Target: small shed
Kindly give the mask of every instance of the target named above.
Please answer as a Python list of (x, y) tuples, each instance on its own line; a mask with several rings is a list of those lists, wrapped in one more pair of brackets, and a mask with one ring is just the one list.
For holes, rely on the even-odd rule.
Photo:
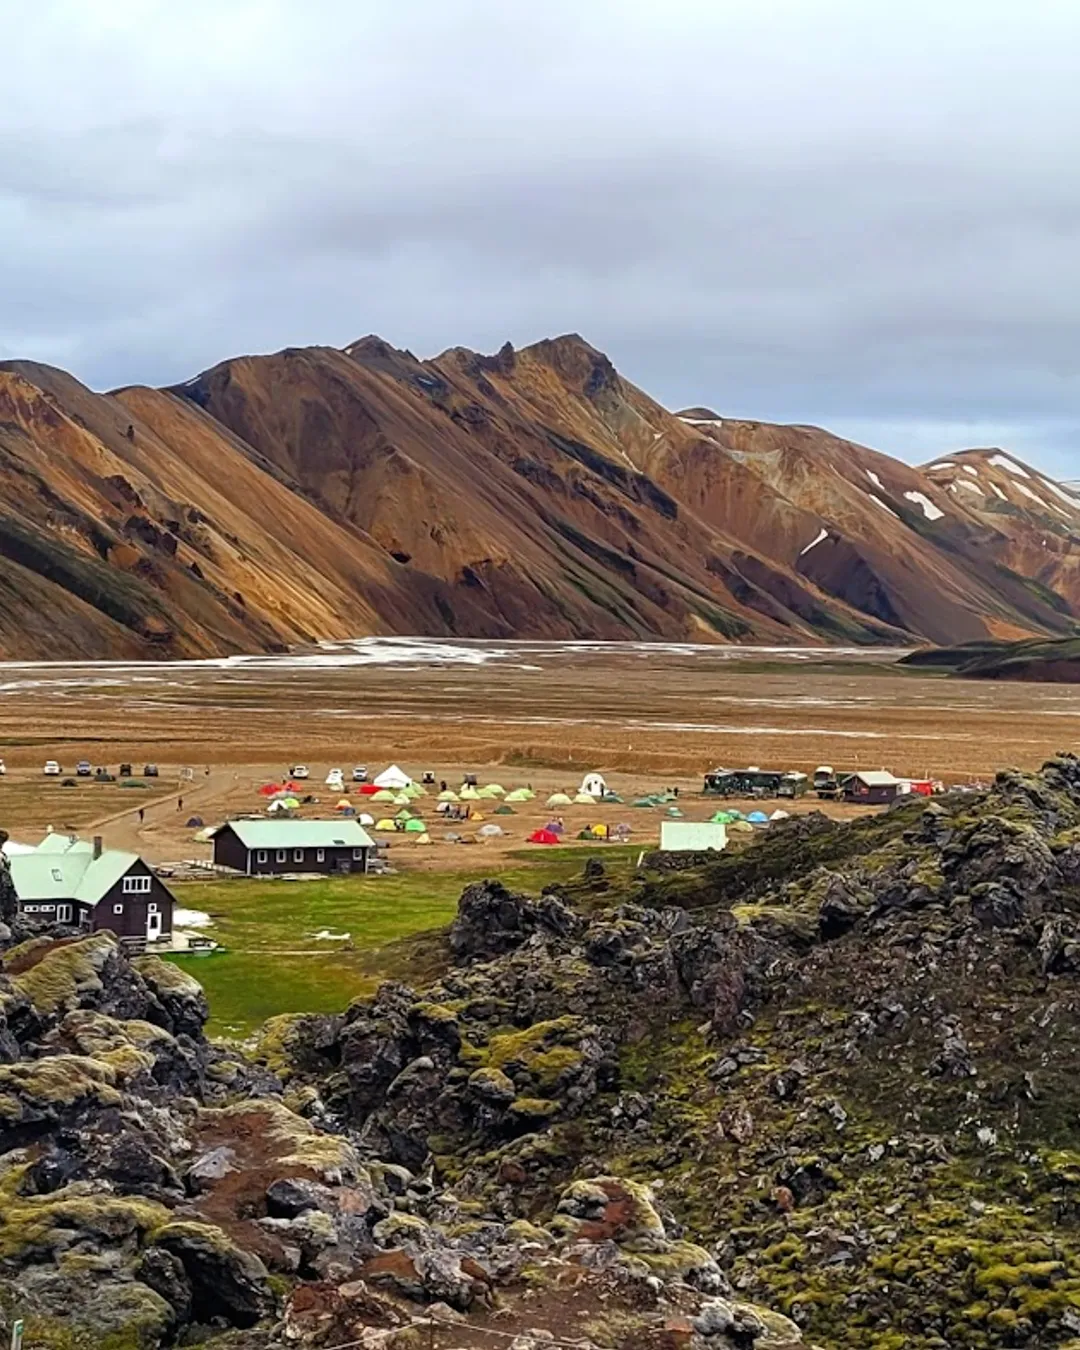
[(660, 850), (667, 852), (690, 852), (723, 851), (727, 844), (727, 829), (724, 823), (714, 821), (700, 822), (668, 819), (661, 822), (660, 833)]
[(844, 787), (844, 796), (846, 800), (866, 805), (876, 805), (889, 804), (908, 791), (908, 784), (891, 773), (883, 771), (859, 771), (852, 775), (847, 781)]

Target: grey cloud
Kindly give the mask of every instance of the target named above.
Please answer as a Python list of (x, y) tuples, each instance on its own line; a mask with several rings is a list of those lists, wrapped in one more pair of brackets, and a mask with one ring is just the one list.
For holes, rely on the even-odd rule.
[(528, 9), (487, 0), (415, 0), (409, 7), (345, 0), (193, 0), (183, 7), (131, 0), (43, 0), (8, 32), (10, 87), (0, 108), (0, 355), (54, 359), (96, 385), (178, 380), (227, 355), (306, 342), (343, 343), (371, 329), (422, 353), (459, 343), (486, 348), (574, 329), (608, 351), (628, 376), (671, 405), (705, 402), (736, 415), (825, 424), (917, 461), (969, 439), (1005, 441), (1049, 468), (1078, 475), (1080, 184), (1074, 173), (1080, 101), (1072, 70), (1080, 11), (1052, 0), (865, 5), (864, 0), (560, 0)]

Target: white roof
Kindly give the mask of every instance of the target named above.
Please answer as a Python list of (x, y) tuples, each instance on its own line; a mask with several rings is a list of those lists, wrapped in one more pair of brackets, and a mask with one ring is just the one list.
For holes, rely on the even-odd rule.
[(235, 820), (218, 827), (218, 831), (229, 828), (238, 836), (245, 848), (258, 849), (340, 847), (374, 847), (373, 841), (356, 820), (347, 818), (328, 820), (279, 819), (271, 820)]
[(885, 771), (861, 771), (853, 775), (867, 786), (888, 786), (897, 785), (902, 781), (889, 772)]

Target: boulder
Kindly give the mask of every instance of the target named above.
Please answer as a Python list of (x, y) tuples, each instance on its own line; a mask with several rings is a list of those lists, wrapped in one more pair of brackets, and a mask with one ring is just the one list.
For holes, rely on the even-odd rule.
[(249, 1328), (273, 1311), (274, 1303), (266, 1269), (259, 1258), (241, 1249), (217, 1226), (197, 1222), (175, 1221), (158, 1228), (151, 1236), (152, 1247), (176, 1257), (190, 1285), (192, 1316), (197, 1321), (209, 1321), (220, 1317), (233, 1326)]

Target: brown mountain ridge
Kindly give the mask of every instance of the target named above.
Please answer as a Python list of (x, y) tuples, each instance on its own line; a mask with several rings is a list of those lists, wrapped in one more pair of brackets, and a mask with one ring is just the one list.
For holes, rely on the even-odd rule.
[(172, 389), (127, 388), (96, 395), (65, 372), (27, 362), (0, 363), (0, 656), (7, 658), (197, 657), (376, 634), (674, 640), (779, 644), (903, 644), (1073, 634), (1080, 618), (1080, 495), (999, 450), (964, 451), (919, 470), (815, 428), (730, 420), (700, 406), (674, 415), (620, 376), (604, 354), (574, 334), (487, 357), (458, 347), (425, 361), (371, 336), (340, 349), (315, 347), (226, 361)]

